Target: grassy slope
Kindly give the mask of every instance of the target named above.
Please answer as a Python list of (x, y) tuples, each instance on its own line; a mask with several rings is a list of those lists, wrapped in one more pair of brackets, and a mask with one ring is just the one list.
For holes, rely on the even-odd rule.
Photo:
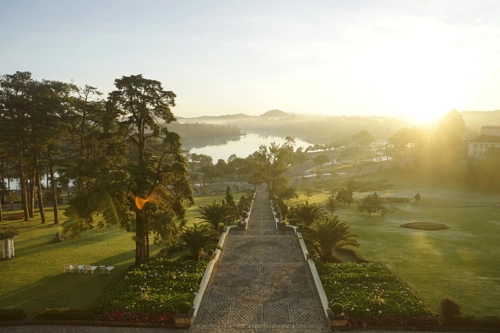
[[(337, 213), (341, 221), (348, 223), (354, 232), (358, 234), (361, 247), (359, 251), (365, 258), (385, 263), (416, 290), (434, 311), (438, 310), (439, 301), (444, 297), (451, 297), (461, 304), (463, 314), (471, 314), (479, 316), (492, 315), (500, 316), (498, 302), (500, 295), (500, 209), (491, 207), (500, 202), (500, 196), (486, 193), (476, 193), (459, 189), (435, 188), (412, 182), (397, 175), (372, 176), (372, 179), (388, 179), (395, 185), (393, 189), (376, 192), (380, 195), (413, 197), (418, 191), (423, 199), (416, 204), (397, 205), (394, 213), (389, 205), (389, 213), (383, 219), (378, 212), (369, 219), (366, 213), (358, 213), (355, 204), (348, 208), (340, 204)], [(399, 227), (402, 223), (420, 221), (443, 223), (449, 226), (448, 230), (430, 231), (415, 230)], [(329, 195), (324, 192), (315, 195), (308, 200), (311, 202), (324, 202)], [(322, 183), (323, 188), (330, 188), (334, 185)], [(459, 206), (489, 206), (487, 207), (457, 207)], [(355, 194), (359, 199), (366, 194)], [(298, 201), (304, 201), (306, 196), (301, 196)]]
[[(118, 227), (114, 227), (98, 231), (92, 230), (85, 232), (78, 238), (58, 243), (51, 242), (56, 233), (63, 227), (52, 224), (52, 212), (48, 212), (49, 222), (43, 226), (37, 218), (30, 222), (16, 221), (6, 221), (0, 222), (2, 228), (10, 226), (20, 228), (20, 233), (15, 240), (15, 257), (11, 259), (0, 260), (0, 308), (23, 308), (29, 315), (33, 315), (37, 310), (47, 307), (88, 308), (92, 306), (101, 295), (122, 278), (125, 271), (135, 261), (135, 245), (131, 238), (132, 234), (126, 232)], [(115, 266), (110, 275), (100, 275), (100, 271), (96, 270), (93, 275), (80, 273), (63, 273), (63, 264), (76, 264), (109, 265)], [(196, 205), (189, 208), (187, 214), (188, 224), (201, 221), (196, 218), (198, 206), (217, 200), (223, 199), (224, 195), (196, 197)], [(156, 254), (161, 247), (151, 245), (151, 255)], [(236, 202), (240, 198), (242, 193), (233, 194)], [(60, 217), (65, 220), (62, 211)]]

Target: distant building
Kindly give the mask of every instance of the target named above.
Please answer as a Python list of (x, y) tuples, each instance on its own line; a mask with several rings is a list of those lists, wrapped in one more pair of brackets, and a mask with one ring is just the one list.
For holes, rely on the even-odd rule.
[(481, 129), (481, 134), (477, 137), (469, 141), (468, 146), (468, 157), (474, 157), (474, 159), (481, 159), (486, 151), (490, 148), (495, 147), (500, 149), (500, 126), (483, 126)]

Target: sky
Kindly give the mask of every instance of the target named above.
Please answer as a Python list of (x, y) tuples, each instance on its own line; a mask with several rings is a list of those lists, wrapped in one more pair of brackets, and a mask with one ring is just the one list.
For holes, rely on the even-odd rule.
[(59, 1), (53, 0), (0, 0), (0, 75), (29, 70), (35, 79), (71, 81), (80, 86), (91, 85), (106, 94), (114, 89), (114, 80), (123, 76), (141, 74), (146, 78), (161, 81), (164, 89), (176, 92), (176, 107), (172, 110), (176, 116), (187, 117), (241, 113), (258, 115), (272, 109), (298, 114), (391, 116), (406, 114), (426, 121), (451, 109), (487, 111), (500, 109), (500, 7), (497, 0), (451, 0), (447, 1), (407, 0), (323, 0), (285, 1), (140, 0)]

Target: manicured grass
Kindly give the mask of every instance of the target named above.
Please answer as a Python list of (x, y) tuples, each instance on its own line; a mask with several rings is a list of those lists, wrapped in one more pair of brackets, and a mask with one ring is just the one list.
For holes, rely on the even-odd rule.
[[(135, 245), (131, 238), (132, 234), (126, 232), (118, 227), (114, 227), (100, 231), (86, 231), (78, 238), (58, 243), (51, 242), (57, 231), (61, 231), (62, 226), (55, 225), (50, 221), (44, 225), (37, 219), (29, 222), (7, 221), (0, 223), (1, 227), (10, 226), (19, 227), (20, 233), (15, 240), (15, 258), (0, 260), (0, 308), (23, 308), (30, 317), (38, 310), (48, 307), (82, 309), (91, 308), (98, 298), (121, 279), (125, 270), (134, 263), (135, 253)], [(109, 275), (102, 275), (97, 269), (94, 274), (72, 273), (63, 273), (63, 264), (75, 264), (110, 265), (115, 267)], [(160, 249), (155, 246), (151, 246), (152, 256)]]
[[(222, 201), (225, 197), (225, 193), (223, 194), (212, 195), (200, 196), (196, 196), (194, 205), (188, 208), (186, 215), (187, 225), (192, 225), (192, 224), (201, 222), (203, 221), (196, 217), (198, 216), (198, 211), (199, 207), (210, 203), (214, 201)], [(233, 199), (237, 205), (242, 195), (246, 195), (246, 192), (232, 192)]]
[[(496, 194), (475, 192), (459, 188), (435, 187), (413, 181), (402, 175), (389, 173), (368, 176), (356, 180), (388, 180), (395, 186), (391, 189), (376, 192), (381, 196), (404, 197), (413, 198), (417, 192), (422, 196), (421, 201), (411, 204), (395, 204), (395, 212), (388, 204), (389, 212), (384, 218), (375, 212), (370, 219), (366, 213), (359, 213), (355, 202), (350, 208), (339, 203), (336, 213), (342, 222), (346, 222), (359, 237), (359, 253), (368, 260), (384, 263), (414, 289), (433, 311), (438, 312), (440, 300), (444, 297), (449, 297), (461, 304), (462, 314), (481, 316), (491, 315), (500, 316), (499, 300), (500, 294), (500, 209), (492, 207), (500, 202), (500, 196)], [(429, 231), (403, 228), (399, 225), (411, 222), (430, 222), (446, 224), (450, 229)], [(323, 192), (312, 196), (308, 202), (323, 202), (328, 195)], [(315, 185), (327, 189), (332, 188), (334, 184), (325, 182)], [(355, 201), (370, 193), (355, 193)], [(305, 197), (301, 196), (298, 201), (304, 201)]]
[[(51, 307), (79, 309), (86, 309), (92, 307), (102, 295), (108, 291), (122, 279), (127, 268), (134, 264), (135, 256), (135, 244), (132, 239), (132, 233), (129, 233), (117, 226), (100, 230), (92, 230), (84, 232), (80, 237), (73, 239), (67, 239), (63, 242), (57, 243), (51, 242), (57, 232), (62, 230), (65, 219), (63, 208), (60, 212), (61, 225), (54, 225), (52, 211), (47, 213), (48, 222), (42, 225), (37, 215), (32, 221), (10, 220), (0, 222), (0, 227), (4, 229), (13, 227), (19, 229), (19, 234), (15, 240), (15, 257), (8, 259), (0, 259), (0, 308), (23, 308), (29, 316), (33, 316), (40, 309)], [(80, 273), (63, 273), (63, 264), (74, 264), (109, 265), (114, 267), (110, 275), (101, 275), (98, 269), (92, 275)], [(222, 200), (225, 194), (209, 196), (196, 197), (194, 206), (189, 208), (187, 214), (188, 224), (202, 221), (196, 218), (198, 207), (214, 200)], [(155, 255), (162, 247), (151, 244), (150, 251), (151, 256)], [(234, 199), (238, 201), (243, 193), (233, 193)]]

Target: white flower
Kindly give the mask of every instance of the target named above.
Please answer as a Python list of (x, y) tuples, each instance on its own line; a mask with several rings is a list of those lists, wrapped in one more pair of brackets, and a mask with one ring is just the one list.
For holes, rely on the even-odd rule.
[(367, 308), (366, 311), (370, 311), (371, 310)]
[(381, 314), (382, 314), (382, 310), (379, 310), (378, 313)]

